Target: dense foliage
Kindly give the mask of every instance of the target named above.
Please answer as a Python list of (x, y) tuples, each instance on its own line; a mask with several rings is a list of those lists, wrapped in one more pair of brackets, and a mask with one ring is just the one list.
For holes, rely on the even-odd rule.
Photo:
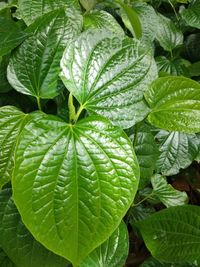
[(191, 204), (200, 204), (199, 192), (200, 124), (200, 0), (135, 0), (131, 1), (59, 0), (9, 0), (0, 4), (0, 267), (112, 267), (135, 266), (147, 267), (172, 266), (200, 266), (200, 207)]

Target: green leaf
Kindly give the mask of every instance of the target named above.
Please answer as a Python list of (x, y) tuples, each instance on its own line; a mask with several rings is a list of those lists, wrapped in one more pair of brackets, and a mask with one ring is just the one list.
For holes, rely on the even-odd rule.
[(138, 205), (136, 205), (132, 207), (131, 208), (128, 213), (129, 217), (129, 221), (133, 228), (134, 228), (134, 226), (135, 222), (143, 220), (152, 214), (156, 212), (155, 208), (152, 206), (146, 206), (142, 204)]
[(200, 2), (198, 1), (193, 1), (193, 3), (191, 3), (187, 9), (183, 9), (181, 12), (182, 19), (190, 26), (196, 28), (200, 29), (200, 15), (199, 17), (200, 11)]
[(166, 130), (175, 131), (180, 131), (190, 133), (200, 132), (200, 87), (199, 83), (187, 78), (183, 77), (164, 77), (156, 80), (151, 86), (145, 95), (147, 101), (151, 109), (151, 112), (148, 117), (149, 122), (155, 126)]
[(200, 48), (200, 33), (196, 33), (198, 34), (190, 34), (187, 38), (185, 42), (185, 56), (189, 61), (194, 62), (200, 61), (200, 53), (198, 53), (198, 52)]
[[(22, 43), (25, 38), (28, 37), (29, 34), (23, 31), (16, 22), (13, 21), (10, 14), (7, 15), (7, 13), (5, 14), (0, 13), (0, 56), (6, 55), (7, 54), (21, 43)], [(8, 11), (9, 12), (10, 12), (9, 8)]]
[(145, 262), (141, 265), (139, 266), (142, 267), (195, 267), (197, 266), (192, 264), (186, 263), (180, 263), (179, 265), (177, 262), (175, 266), (173, 263), (168, 263), (164, 262), (162, 263), (152, 257), (148, 258), (150, 259), (145, 260)]
[(138, 160), (140, 168), (140, 181), (139, 188), (143, 188), (149, 181), (150, 183), (150, 178), (152, 175), (156, 165), (156, 161), (159, 155), (158, 147), (157, 146), (150, 128), (147, 124), (143, 124), (141, 125), (136, 125), (129, 137), (133, 142), (134, 149)]
[(177, 76), (183, 75), (184, 76), (190, 76), (190, 74), (188, 71), (189, 65), (190, 67), (190, 62), (182, 58), (178, 58), (170, 60), (164, 56), (160, 56), (156, 58), (156, 62), (158, 67), (158, 71), (162, 74), (162, 73), (166, 73), (170, 75)]
[(196, 62), (190, 65), (189, 68), (189, 73), (191, 77), (193, 77), (200, 76), (200, 61), (199, 61), (197, 62)]
[(146, 245), (149, 250), (154, 257), (159, 260), (169, 262), (173, 262), (175, 263), (180, 262), (184, 263), (186, 262), (193, 263), (197, 266), (200, 259), (199, 251), (200, 249), (200, 207), (189, 205), (183, 206), (173, 207), (157, 212), (149, 217), (143, 221), (137, 223), (137, 227), (138, 227), (142, 235)]
[(14, 264), (5, 253), (0, 247), (0, 266), (3, 267), (16, 267)]
[(19, 4), (19, 8), (20, 14), (27, 25), (29, 25), (34, 22), (37, 18), (49, 12), (54, 11), (61, 8), (70, 9), (74, 10), (75, 12), (80, 10), (79, 0), (45, 0), (18, 0)]
[(175, 189), (169, 184), (167, 182), (166, 178), (158, 174), (156, 174), (152, 176), (151, 181), (153, 188), (153, 194), (156, 195), (163, 204), (168, 208), (168, 207), (177, 206), (183, 205), (188, 203), (188, 198), (186, 193), (185, 192), (181, 192)]
[(171, 51), (179, 46), (183, 44), (183, 35), (181, 31), (182, 30), (179, 30), (173, 22), (173, 21), (166, 17), (158, 13), (158, 24), (156, 28), (156, 38), (162, 47), (167, 51)]
[(168, 132), (161, 130), (156, 136), (156, 138), (160, 144), (159, 148), (160, 152), (160, 155), (158, 159), (156, 164), (157, 172), (161, 173), (166, 176), (173, 175), (179, 173), (180, 169), (184, 169), (189, 166), (196, 157), (198, 153), (200, 146), (200, 141), (195, 134), (189, 134), (178, 132)]
[(16, 143), (16, 140), (28, 119), (27, 114), (25, 114), (18, 109), (14, 107), (10, 106), (5, 106), (0, 108), (0, 163), (0, 189), (1, 189), (3, 185), (10, 181), (13, 169), (13, 163), (14, 151)]
[(142, 31), (142, 35), (141, 40), (149, 46), (151, 41), (152, 42), (153, 42), (156, 36), (156, 25), (158, 25), (158, 17), (153, 7), (147, 4), (147, 3), (135, 2), (137, 3), (133, 3), (133, 7), (137, 13), (139, 17), (141, 23)]
[(9, 257), (16, 265), (18, 267), (67, 267), (68, 265), (66, 260), (56, 255), (49, 251), (36, 241), (33, 237), (28, 231), (25, 227), (21, 220), (20, 216), (14, 203), (12, 199), (12, 194), (11, 189), (7, 188), (0, 192), (0, 237), (1, 235), (0, 245)]
[(125, 262), (128, 255), (129, 245), (129, 241), (127, 228), (125, 223), (121, 223), (120, 225), (108, 239), (101, 245), (94, 250), (83, 262), (80, 266), (81, 267), (92, 267), (90, 266), (100, 267), (104, 266), (105, 267), (123, 267)]
[(80, 0), (81, 5), (83, 6), (86, 11), (89, 11), (93, 9), (96, 3), (96, 0)]
[(84, 30), (87, 30), (91, 28), (96, 28), (103, 29), (107, 28), (110, 31), (117, 34), (124, 35), (124, 31), (112, 15), (102, 10), (95, 10), (88, 13), (87, 12), (84, 16)]
[(60, 9), (49, 13), (45, 16), (38, 19), (35, 23), (31, 25), (28, 31), (33, 33), (31, 37), (27, 39), (13, 55), (8, 68), (8, 79), (13, 88), (21, 93), (34, 96), (37, 98), (52, 98), (60, 93), (57, 89), (58, 79), (58, 75), (60, 71), (59, 63), (64, 49), (68, 42), (80, 32), (82, 24), (82, 20), (78, 13), (72, 11), (65, 13), (64, 9)]
[(157, 71), (153, 57), (150, 51), (137, 40), (125, 37), (123, 38), (115, 35), (107, 30), (102, 31), (93, 29), (83, 33), (73, 42), (68, 46), (63, 56), (61, 63), (62, 70), (61, 77), (67, 88), (75, 97), (82, 106), (91, 114), (100, 114), (110, 119), (115, 124), (125, 128), (129, 128), (139, 121), (143, 120), (149, 111), (143, 97), (143, 93), (148, 87), (151, 81), (155, 79), (157, 75)]
[(140, 19), (137, 13), (134, 9), (134, 8), (127, 5), (120, 0), (116, 0), (116, 2), (120, 5), (122, 9), (122, 14), (121, 12), (122, 19), (127, 28), (131, 31), (132, 35), (136, 37), (138, 39), (142, 37), (142, 28), (141, 24)]
[(6, 78), (7, 72), (7, 68), (9, 61), (10, 56), (8, 55), (4, 55), (6, 56), (0, 57), (0, 93), (4, 93), (10, 91), (11, 89), (11, 87), (7, 80), (7, 76)]
[(15, 165), (13, 176), (14, 199), (25, 224), (37, 240), (49, 249), (71, 261), (77, 267), (85, 257), (93, 250), (107, 239), (117, 227), (133, 201), (138, 186), (139, 168), (131, 143), (125, 133), (119, 128), (111, 124), (107, 119), (97, 116), (91, 116), (79, 121), (76, 125), (67, 124), (57, 117), (46, 115), (46, 117), (37, 119), (26, 125), (19, 139), (15, 153)]

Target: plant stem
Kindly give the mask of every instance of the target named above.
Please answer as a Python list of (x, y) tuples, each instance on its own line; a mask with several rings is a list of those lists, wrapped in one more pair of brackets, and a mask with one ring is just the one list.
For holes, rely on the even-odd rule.
[(76, 114), (75, 119), (75, 123), (77, 121), (80, 115), (84, 109), (84, 106), (82, 105), (81, 104)]
[(40, 101), (40, 97), (37, 97), (37, 102), (38, 108), (41, 112), (42, 110)]
[(70, 92), (68, 100), (69, 113), (69, 116), (70, 122), (74, 122), (75, 121), (76, 113), (75, 108), (73, 102), (73, 96)]
[(154, 194), (153, 190), (151, 193), (142, 199), (142, 200), (135, 204), (133, 202), (132, 207), (134, 207), (138, 206), (149, 198)]

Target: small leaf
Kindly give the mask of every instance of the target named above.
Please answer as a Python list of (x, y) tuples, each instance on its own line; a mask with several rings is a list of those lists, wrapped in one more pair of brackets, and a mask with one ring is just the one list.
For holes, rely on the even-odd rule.
[(58, 75), (60, 71), (59, 63), (62, 56), (62, 54), (67, 43), (80, 32), (82, 25), (82, 20), (80, 15), (73, 11), (65, 13), (64, 9), (60, 9), (49, 13), (45, 16), (40, 18), (33, 24), (29, 27), (27, 31), (31, 32), (32, 36), (28, 38), (12, 56), (10, 62), (8, 69), (8, 79), (13, 88), (21, 93), (34, 96), (37, 98), (52, 98), (56, 96), (60, 93), (57, 89), (58, 79)]
[(162, 47), (167, 51), (171, 51), (177, 47), (183, 44), (183, 35), (181, 31), (176, 27), (172, 20), (160, 14), (158, 14), (158, 24), (156, 28), (156, 38)]
[(68, 9), (74, 9), (75, 13), (80, 10), (79, 0), (47, 0), (18, 0), (19, 4), (19, 10), (20, 14), (26, 23), (28, 25), (29, 25), (34, 22), (37, 18), (49, 12), (54, 11), (61, 8)]
[(177, 76), (183, 75), (184, 76), (190, 76), (190, 74), (188, 71), (189, 66), (191, 65), (190, 62), (182, 58), (176, 58), (171, 60), (167, 58), (164, 56), (160, 56), (156, 58), (156, 62), (158, 67), (158, 69), (161, 74), (166, 73), (170, 75)]
[(84, 30), (87, 30), (91, 28), (97, 28), (101, 29), (106, 28), (110, 31), (117, 34), (124, 35), (124, 31), (112, 15), (102, 10), (95, 10), (88, 13), (87, 12), (84, 16)]
[(48, 115), (43, 118), (36, 118), (26, 125), (18, 141), (15, 153), (15, 165), (13, 176), (14, 199), (24, 222), (35, 238), (49, 249), (71, 261), (77, 267), (89, 253), (106, 240), (118, 226), (131, 204), (137, 190), (139, 177), (139, 167), (131, 144), (125, 133), (119, 128), (113, 125), (103, 117), (91, 116), (79, 121), (76, 125), (67, 124), (57, 117)]
[(189, 26), (200, 29), (200, 15), (199, 17), (200, 11), (200, 4), (199, 0), (196, 0), (191, 3), (187, 9), (183, 9), (181, 13), (181, 15), (182, 17)]
[(146, 99), (151, 109), (148, 119), (150, 123), (159, 128), (171, 131), (180, 131), (190, 133), (200, 132), (200, 87), (199, 83), (187, 78), (183, 77), (168, 77), (160, 78), (153, 82), (150, 88), (145, 94)]
[(86, 11), (89, 11), (93, 9), (96, 3), (96, 0), (80, 0), (81, 5), (83, 6)]
[(178, 206), (183, 205), (188, 203), (188, 198), (186, 193), (185, 192), (181, 192), (175, 189), (169, 184), (167, 183), (166, 178), (158, 174), (154, 174), (156, 175), (152, 176), (151, 181), (153, 188), (153, 194), (157, 196), (159, 199), (167, 208), (173, 206)]
[(184, 169), (189, 166), (196, 157), (198, 153), (200, 146), (200, 141), (195, 134), (190, 134), (178, 132), (169, 132), (161, 130), (156, 136), (156, 138), (160, 144), (159, 149), (160, 151), (160, 155), (158, 159), (156, 164), (157, 168), (157, 172), (161, 173), (166, 176), (173, 175), (179, 173), (180, 169)]
[(129, 138), (134, 141), (133, 142), (134, 149), (139, 163), (140, 169), (140, 181), (139, 188), (143, 188), (146, 184), (150, 182), (150, 177), (152, 176), (156, 166), (156, 161), (159, 155), (158, 147), (157, 146), (150, 128), (147, 124), (142, 124), (144, 125), (136, 125), (134, 129), (130, 132), (129, 133)]
[(149, 250), (154, 257), (159, 260), (167, 262), (179, 263), (184, 263), (186, 262), (193, 263), (197, 266), (200, 259), (199, 251), (200, 249), (200, 207), (196, 206), (188, 205), (184, 206), (173, 207), (159, 211), (149, 217), (143, 221), (136, 223), (144, 239), (146, 245)]
[(13, 21), (10, 14), (0, 14), (0, 56), (6, 55), (7, 54), (21, 43), (22, 43), (25, 38), (29, 36), (29, 34), (23, 31), (16, 22)]
[(94, 250), (83, 262), (80, 266), (81, 267), (92, 267), (90, 266), (100, 267), (104, 266), (105, 267), (123, 267), (125, 262), (128, 255), (129, 245), (129, 241), (127, 228), (125, 223), (122, 222), (120, 225), (108, 239), (101, 245)]
[[(142, 37), (142, 28), (141, 23), (139, 17), (137, 13), (134, 9), (133, 7), (130, 7), (124, 3), (120, 0), (116, 0), (116, 1), (121, 7), (123, 12), (122, 13), (122, 19), (125, 24), (129, 30), (130, 30), (133, 35), (134, 36), (138, 39)], [(129, 28), (129, 24), (130, 22), (130, 26)]]
[(97, 114), (102, 115), (108, 118), (115, 124), (127, 129), (145, 118), (149, 111), (143, 97), (144, 92), (148, 86), (157, 76), (157, 71), (152, 53), (137, 40), (125, 37), (123, 38), (105, 29), (101, 31), (92, 29), (83, 33), (74, 41), (69, 45), (64, 53), (61, 63), (62, 70), (61, 77), (67, 88), (84, 108), (91, 114)]
[(19, 214), (12, 199), (12, 193), (10, 188), (6, 188), (0, 192), (0, 234), (1, 238), (0, 241), (0, 245), (9, 257), (16, 265), (18, 267), (65, 267), (69, 266), (66, 260), (56, 255), (49, 251), (36, 241), (31, 234), (27, 230), (22, 222)]

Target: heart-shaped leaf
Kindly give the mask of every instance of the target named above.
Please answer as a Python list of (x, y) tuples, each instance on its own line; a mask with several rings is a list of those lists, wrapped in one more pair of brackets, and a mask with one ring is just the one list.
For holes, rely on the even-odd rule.
[(148, 117), (149, 122), (156, 126), (156, 127), (171, 131), (180, 131), (190, 133), (200, 132), (200, 84), (197, 82), (187, 78), (183, 77), (169, 77), (158, 78), (151, 86), (145, 95), (147, 101), (151, 109), (152, 109)]
[(0, 246), (6, 253), (12, 261), (18, 267), (65, 267), (69, 266), (66, 260), (56, 255), (49, 251), (45, 248), (38, 242), (37, 242), (25, 227), (21, 220), (20, 216), (14, 203), (12, 199), (12, 193), (10, 188), (6, 188), (0, 192), (0, 235), (1, 237), (0, 242)]
[(122, 222), (119, 226), (109, 238), (108, 240), (107, 240), (101, 245), (94, 250), (84, 261), (80, 266), (81, 267), (92, 267), (90, 266), (100, 267), (104, 266), (105, 267), (120, 267), (124, 266), (124, 264), (128, 255), (129, 245), (129, 240), (127, 228), (125, 223)]
[(200, 11), (200, 4), (199, 0), (196, 0), (191, 3), (187, 9), (183, 9), (181, 12), (181, 15), (182, 17), (189, 26), (194, 27), (200, 29), (200, 15), (199, 17)]
[(84, 108), (92, 114), (96, 113), (104, 116), (108, 118), (115, 124), (125, 128), (129, 128), (139, 121), (143, 120), (149, 111), (143, 97), (144, 92), (148, 86), (157, 76), (157, 69), (151, 52), (137, 40), (126, 37), (119, 37), (107, 30), (88, 30), (80, 35), (78, 38), (69, 45), (64, 53), (61, 63), (62, 70), (61, 77), (66, 86)]
[(112, 125), (106, 118), (95, 116), (87, 117), (74, 125), (68, 124), (54, 116), (46, 115), (46, 117), (33, 120), (26, 125), (19, 139), (15, 153), (15, 166), (13, 174), (14, 199), (25, 224), (34, 236), (38, 240), (49, 249), (71, 261), (75, 267), (93, 250), (108, 238), (118, 225), (130, 206), (132, 202), (138, 186), (139, 167), (129, 139), (121, 129)]
[(29, 27), (27, 31), (32, 33), (32, 36), (28, 38), (12, 56), (8, 69), (8, 79), (13, 88), (21, 93), (34, 96), (38, 99), (41, 98), (52, 98), (59, 94), (59, 90), (57, 89), (58, 77), (60, 70), (59, 64), (63, 51), (69, 40), (70, 40), (81, 31), (82, 23), (82, 19), (78, 12), (72, 11), (65, 12), (63, 8), (49, 13), (45, 16), (40, 18), (33, 24)]

